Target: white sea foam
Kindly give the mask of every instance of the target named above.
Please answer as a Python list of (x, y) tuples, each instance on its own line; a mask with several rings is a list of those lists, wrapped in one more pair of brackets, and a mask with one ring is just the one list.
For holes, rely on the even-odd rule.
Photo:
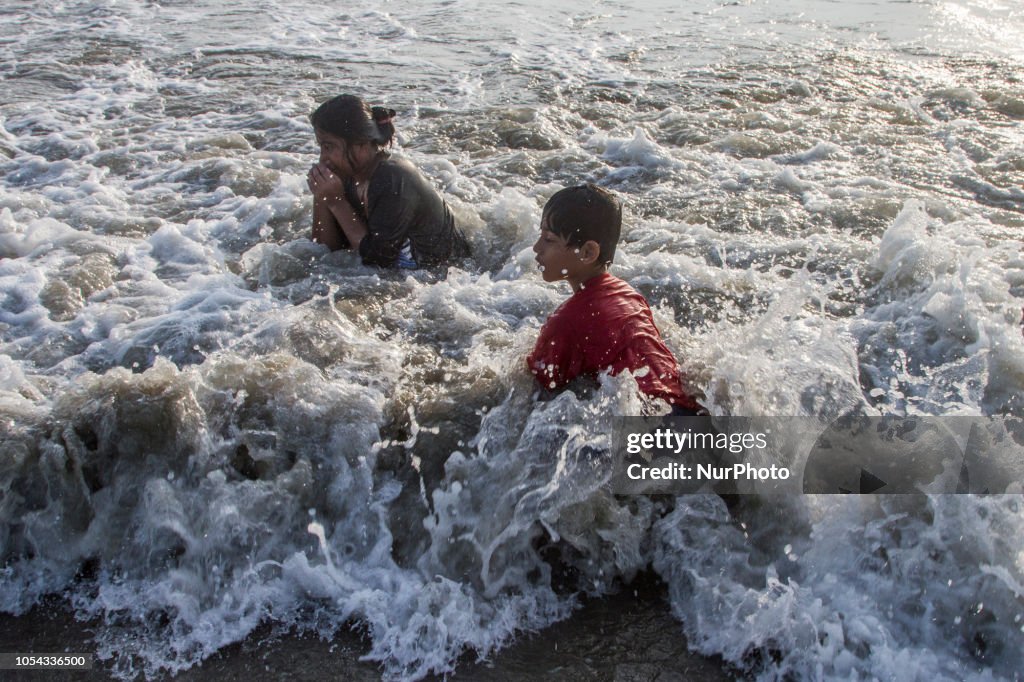
[[(474, 3), (357, 3), (343, 12), (302, 3), (284, 7), (79, 3), (12, 9), (0, 29), (0, 68), (12, 94), (0, 115), (0, 609), (21, 614), (48, 594), (65, 594), (79, 615), (103, 618), (96, 651), (123, 678), (187, 669), (267, 622), (329, 636), (352, 621), (361, 623), (387, 676), (407, 679), (451, 671), (467, 648), (485, 657), (524, 630), (542, 628), (572, 612), (575, 591), (601, 596), (651, 566), (668, 586), (672, 607), (692, 645), (761, 678), (1015, 679), (1021, 669), (1022, 510), (1016, 495), (745, 498), (730, 511), (716, 495), (662, 501), (611, 496), (605, 466), (612, 419), (642, 409), (632, 376), (603, 377), (595, 389), (539, 402), (523, 361), (543, 320), (570, 291), (541, 281), (532, 250), (545, 200), (563, 186), (590, 180), (613, 188), (625, 199), (625, 227), (613, 270), (649, 297), (660, 329), (704, 403), (716, 415), (801, 416), (827, 423), (839, 415), (1020, 415), (1024, 396), (1021, 95), (1015, 9), (959, 0), (928, 3), (656, 3), (645, 8), (513, 5), (502, 15)], [(443, 191), (471, 240), (475, 258), (445, 273), (379, 271), (310, 242), (306, 172), (316, 153), (307, 114), (322, 98), (344, 89), (399, 109), (397, 149)], [(1016, 441), (1008, 435), (999, 461), (1015, 461)]]

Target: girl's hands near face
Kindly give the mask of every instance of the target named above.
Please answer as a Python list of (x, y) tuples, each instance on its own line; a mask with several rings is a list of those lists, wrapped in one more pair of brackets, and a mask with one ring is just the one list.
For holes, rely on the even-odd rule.
[(344, 200), (344, 184), (341, 178), (327, 167), (325, 163), (318, 163), (313, 165), (307, 176), (307, 184), (316, 200), (323, 200), (331, 203)]

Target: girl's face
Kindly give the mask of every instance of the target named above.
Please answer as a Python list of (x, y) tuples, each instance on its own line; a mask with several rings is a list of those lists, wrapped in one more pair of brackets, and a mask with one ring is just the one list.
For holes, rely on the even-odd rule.
[(315, 137), (320, 150), (319, 162), (324, 164), (334, 173), (343, 178), (349, 178), (354, 173), (348, 158), (348, 145), (344, 139), (316, 128)]

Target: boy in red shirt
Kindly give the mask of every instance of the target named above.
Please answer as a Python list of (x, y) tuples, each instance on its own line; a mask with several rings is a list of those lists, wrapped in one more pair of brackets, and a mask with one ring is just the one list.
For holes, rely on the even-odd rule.
[(542, 387), (549, 390), (561, 388), (580, 375), (595, 376), (608, 368), (613, 376), (626, 368), (632, 372), (641, 391), (647, 395), (668, 402), (676, 415), (693, 415), (704, 412), (698, 403), (683, 390), (678, 364), (662, 340), (646, 300), (628, 284), (608, 273), (621, 231), (621, 203), (611, 192), (591, 184), (559, 190), (546, 204), (542, 213), (541, 234), (533, 248), (545, 282), (567, 280), (575, 293), (545, 321), (533, 350), (526, 359), (528, 367)]

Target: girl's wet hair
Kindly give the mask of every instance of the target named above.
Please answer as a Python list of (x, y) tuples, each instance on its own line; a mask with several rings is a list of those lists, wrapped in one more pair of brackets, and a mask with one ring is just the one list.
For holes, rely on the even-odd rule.
[(370, 108), (359, 96), (344, 94), (335, 97), (321, 104), (309, 117), (314, 128), (341, 138), (350, 143), (372, 142), (381, 147), (392, 145), (395, 132), (393, 118), (397, 115), (393, 109), (377, 106)]

